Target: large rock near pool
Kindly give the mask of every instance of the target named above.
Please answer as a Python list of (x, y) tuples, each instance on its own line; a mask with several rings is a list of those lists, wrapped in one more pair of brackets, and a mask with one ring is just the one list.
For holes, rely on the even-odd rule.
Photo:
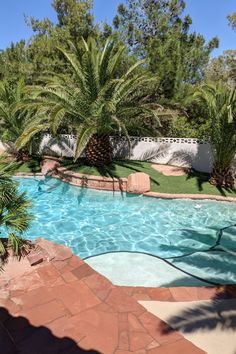
[(150, 178), (148, 174), (141, 172), (137, 172), (139, 173), (133, 173), (128, 176), (127, 188), (127, 192), (132, 193), (142, 194), (150, 191)]
[(60, 165), (60, 163), (59, 162), (52, 159), (43, 159), (41, 163), (41, 171), (43, 175), (51, 174), (57, 171), (57, 169)]

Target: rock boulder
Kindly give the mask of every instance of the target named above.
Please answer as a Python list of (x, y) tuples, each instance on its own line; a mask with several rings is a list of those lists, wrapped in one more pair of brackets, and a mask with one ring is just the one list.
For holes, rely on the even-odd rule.
[(41, 163), (41, 171), (43, 175), (48, 175), (48, 174), (56, 172), (58, 167), (60, 166), (60, 163), (58, 161), (51, 159), (43, 159)]
[(127, 192), (132, 193), (142, 194), (150, 191), (150, 178), (148, 174), (141, 172), (136, 172), (138, 173), (133, 173), (128, 176), (127, 188)]

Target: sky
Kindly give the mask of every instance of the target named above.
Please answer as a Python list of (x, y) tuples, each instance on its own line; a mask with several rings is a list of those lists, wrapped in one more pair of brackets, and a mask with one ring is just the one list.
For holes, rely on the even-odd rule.
[[(226, 17), (229, 14), (236, 11), (236, 0), (186, 0), (187, 6), (185, 12), (191, 16), (193, 20), (192, 30), (201, 33), (208, 40), (217, 35), (220, 40), (220, 48), (213, 51), (213, 56), (220, 55), (225, 49), (236, 49), (236, 35), (228, 25)], [(24, 15), (29, 16), (33, 16), (39, 19), (46, 17), (55, 20), (56, 18), (55, 13), (51, 6), (51, 0), (0, 0), (0, 48), (3, 49), (10, 45), (11, 42), (15, 42), (21, 39), (28, 39), (32, 34), (31, 30), (26, 26), (24, 19)], [(117, 6), (122, 0), (94, 0), (94, 15), (96, 21), (106, 21), (110, 23), (115, 15)]]

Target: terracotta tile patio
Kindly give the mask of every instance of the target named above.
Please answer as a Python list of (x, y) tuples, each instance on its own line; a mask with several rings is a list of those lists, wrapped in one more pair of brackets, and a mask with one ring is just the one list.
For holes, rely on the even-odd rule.
[[(25, 258), (19, 262), (11, 259), (0, 276), (0, 354), (59, 354), (64, 353), (68, 354), (83, 353), (122, 354), (134, 353), (141, 354), (199, 354), (204, 352), (182, 337), (179, 333), (172, 330), (163, 333), (161, 329), (165, 324), (158, 318), (148, 312), (139, 304), (138, 300), (184, 301), (202, 299), (208, 299), (220, 292), (223, 289), (205, 288), (182, 288), (162, 289), (121, 287), (115, 286), (103, 276), (97, 273), (81, 260), (72, 254), (68, 248), (43, 240), (38, 240), (36, 249), (29, 259)], [(42, 262), (31, 267), (32, 260)]]

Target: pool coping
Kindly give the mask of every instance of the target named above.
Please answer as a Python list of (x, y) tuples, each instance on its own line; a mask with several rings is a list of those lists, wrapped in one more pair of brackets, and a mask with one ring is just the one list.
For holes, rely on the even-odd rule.
[[(59, 179), (64, 182), (80, 188), (86, 188), (99, 190), (112, 191), (117, 191), (126, 192), (132, 194), (139, 194), (127, 192), (127, 178), (111, 178), (99, 176), (84, 174), (75, 172), (68, 170), (64, 167), (58, 167), (59, 174), (54, 173), (50, 176), (57, 179)], [(181, 194), (171, 193), (166, 193), (149, 191), (149, 192), (141, 194), (146, 197), (160, 198), (163, 199), (181, 199), (204, 200), (213, 200), (218, 201), (231, 202), (236, 203), (236, 197), (231, 197), (215, 195), (205, 194), (189, 194), (185, 193)], [(41, 173), (31, 173), (19, 172), (14, 175), (17, 177), (41, 177), (44, 175)]]
[(58, 178), (65, 182), (84, 188), (88, 188), (101, 190), (120, 191), (127, 192), (127, 178), (116, 178), (99, 176), (80, 173), (69, 170), (65, 167), (59, 167), (56, 174), (53, 174), (53, 177)]
[(205, 199), (219, 201), (236, 202), (236, 197), (228, 197), (215, 195), (203, 194), (176, 194), (168, 193), (154, 192), (150, 191), (143, 194), (144, 196), (149, 197), (167, 199), (184, 199), (207, 200)]
[[(49, 175), (54, 178), (59, 179), (64, 182), (72, 185), (77, 187), (93, 189), (111, 191), (116, 191), (127, 192), (127, 178), (112, 178), (93, 175), (85, 174), (80, 173), (68, 170), (64, 167), (57, 168), (57, 172)], [(20, 177), (24, 177), (45, 176), (41, 173), (28, 173), (20, 172), (15, 175)]]

